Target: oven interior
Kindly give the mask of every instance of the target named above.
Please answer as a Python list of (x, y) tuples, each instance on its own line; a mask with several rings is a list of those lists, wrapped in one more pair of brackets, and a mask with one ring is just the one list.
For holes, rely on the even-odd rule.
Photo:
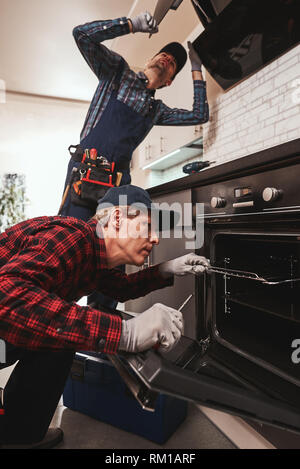
[(211, 261), (216, 271), (211, 273), (212, 295), (214, 303), (211, 326), (213, 335), (217, 342), (296, 385), (300, 386), (299, 365), (295, 364), (292, 359), (293, 350), (292, 345), (293, 341), (300, 338), (300, 302), (299, 298), (300, 280), (300, 237), (296, 235), (267, 235), (218, 233), (213, 240), (213, 249)]
[(293, 363), (291, 345), (294, 339), (300, 338), (300, 317), (297, 294), (300, 275), (300, 238), (297, 234), (289, 235), (238, 233), (221, 229), (211, 232), (211, 259), (212, 271), (204, 276), (204, 284), (200, 287), (203, 277), (197, 279), (197, 290), (206, 308), (199, 307), (199, 316), (205, 316), (207, 326), (196, 340), (183, 336), (177, 345), (170, 352), (148, 351), (126, 357), (128, 365), (151, 390), (174, 395), (253, 420), (263, 422), (294, 431), (300, 432), (299, 379), (299, 365)]

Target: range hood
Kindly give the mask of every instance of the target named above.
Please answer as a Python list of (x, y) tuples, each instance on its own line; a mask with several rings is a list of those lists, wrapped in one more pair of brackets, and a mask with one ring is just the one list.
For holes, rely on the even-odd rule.
[[(193, 41), (193, 45), (202, 60), (204, 67), (221, 87), (226, 90), (239, 83), (300, 43), (300, 0), (191, 0), (200, 22), (204, 27), (204, 31)], [(158, 0), (154, 15), (159, 24), (170, 8), (174, 7), (174, 2), (166, 0)]]

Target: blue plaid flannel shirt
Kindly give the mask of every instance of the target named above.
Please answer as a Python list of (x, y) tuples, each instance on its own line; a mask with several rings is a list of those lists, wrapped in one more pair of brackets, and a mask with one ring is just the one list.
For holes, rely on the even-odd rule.
[[(128, 19), (124, 17), (113, 20), (97, 21), (85, 24), (74, 28), (73, 34), (77, 44), (84, 58), (99, 80), (97, 88), (92, 100), (81, 134), (81, 139), (87, 136), (91, 130), (98, 122), (109, 100), (113, 90), (112, 86), (115, 75), (122, 57), (101, 44), (104, 40), (108, 40), (130, 33)], [(153, 125), (168, 125), (172, 126), (195, 125), (207, 122), (209, 117), (209, 112), (206, 93), (206, 82), (199, 80), (194, 80), (194, 99), (192, 111), (183, 109), (171, 108), (166, 105), (160, 100), (154, 100), (157, 104), (153, 121)], [(144, 73), (137, 74), (129, 68), (126, 62), (121, 78), (118, 94), (118, 99), (140, 114), (146, 116), (154, 99), (154, 90), (147, 90)]]

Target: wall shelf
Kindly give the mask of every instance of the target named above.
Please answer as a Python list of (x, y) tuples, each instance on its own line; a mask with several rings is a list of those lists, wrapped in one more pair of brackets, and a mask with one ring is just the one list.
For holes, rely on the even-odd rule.
[(203, 138), (201, 137), (165, 155), (145, 165), (144, 165), (142, 169), (149, 169), (157, 171), (161, 171), (186, 161), (192, 158), (197, 156), (201, 157), (203, 154)]

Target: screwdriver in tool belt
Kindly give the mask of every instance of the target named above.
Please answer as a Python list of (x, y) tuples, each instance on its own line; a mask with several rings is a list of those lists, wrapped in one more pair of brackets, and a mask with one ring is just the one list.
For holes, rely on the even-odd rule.
[(97, 150), (94, 148), (92, 148), (89, 153), (91, 161), (92, 160), (97, 160)]

